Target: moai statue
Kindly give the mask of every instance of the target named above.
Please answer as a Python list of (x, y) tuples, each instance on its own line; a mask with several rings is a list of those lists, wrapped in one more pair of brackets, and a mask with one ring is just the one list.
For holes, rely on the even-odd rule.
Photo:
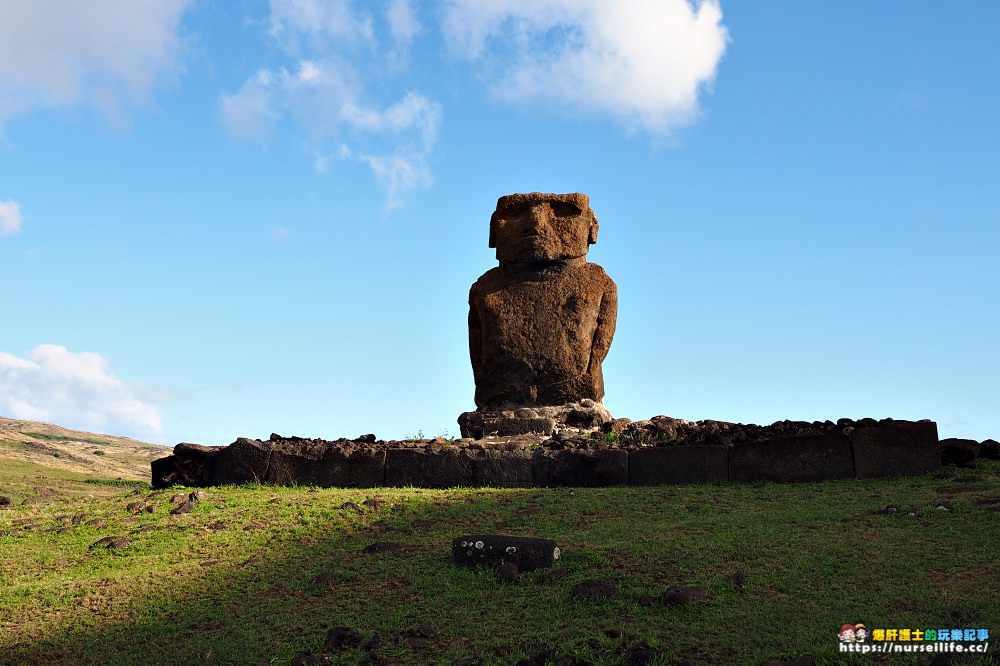
[(603, 405), (604, 387), (601, 365), (608, 352), (615, 329), (617, 308), (617, 287), (600, 266), (585, 261), (589, 245), (597, 241), (598, 223), (586, 195), (529, 193), (501, 197), (491, 219), (489, 247), (495, 248), (500, 265), (484, 274), (471, 288), (469, 320), (470, 354), (476, 386), (475, 399), (477, 410), (458, 417), (463, 436), (506, 435), (529, 433), (551, 434), (562, 428), (594, 429), (612, 418)]

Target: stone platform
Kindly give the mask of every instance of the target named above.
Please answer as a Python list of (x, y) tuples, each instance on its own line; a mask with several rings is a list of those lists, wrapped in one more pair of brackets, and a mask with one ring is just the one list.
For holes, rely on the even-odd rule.
[(708, 421), (694, 422), (662, 416), (638, 423), (621, 418), (605, 425), (603, 435), (526, 435), (455, 440), (381, 441), (372, 436), (331, 441), (274, 435), (264, 441), (242, 438), (225, 447), (208, 447), (184, 443), (176, 445), (173, 455), (152, 462), (152, 483), (157, 489), (173, 485), (206, 486), (255, 482), (333, 487), (580, 487), (718, 482), (811, 482), (833, 479), (921, 475), (939, 469), (943, 461), (935, 422), (861, 419), (809, 423), (785, 421), (763, 426)]

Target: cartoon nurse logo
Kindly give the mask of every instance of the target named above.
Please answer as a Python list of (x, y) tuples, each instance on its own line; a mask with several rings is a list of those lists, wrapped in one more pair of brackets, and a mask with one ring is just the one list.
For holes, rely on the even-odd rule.
[(859, 643), (863, 643), (868, 636), (870, 636), (870, 632), (866, 629), (863, 623), (858, 624), (854, 625), (855, 635), (855, 641)]
[(855, 625), (849, 624), (843, 624), (839, 631), (838, 636), (842, 643), (850, 643), (855, 641)]

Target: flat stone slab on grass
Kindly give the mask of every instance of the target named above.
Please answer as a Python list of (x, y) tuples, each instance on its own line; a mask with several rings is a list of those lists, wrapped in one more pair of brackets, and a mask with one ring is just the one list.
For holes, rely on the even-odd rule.
[(777, 482), (814, 482), (832, 479), (854, 478), (850, 437), (843, 433), (834, 434), (794, 436), (760, 441), (733, 446), (729, 454), (729, 479), (734, 482), (770, 481)]
[(854, 458), (855, 476), (861, 478), (919, 475), (940, 469), (942, 461), (936, 423), (929, 421), (907, 422), (882, 421), (877, 426), (855, 428), (850, 435)]

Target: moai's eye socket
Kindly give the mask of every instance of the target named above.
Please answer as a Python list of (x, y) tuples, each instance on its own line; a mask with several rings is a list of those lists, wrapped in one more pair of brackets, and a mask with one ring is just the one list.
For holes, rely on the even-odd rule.
[(553, 201), (549, 204), (554, 215), (558, 217), (574, 217), (581, 214), (581, 210), (575, 205), (571, 203), (558, 201)]

